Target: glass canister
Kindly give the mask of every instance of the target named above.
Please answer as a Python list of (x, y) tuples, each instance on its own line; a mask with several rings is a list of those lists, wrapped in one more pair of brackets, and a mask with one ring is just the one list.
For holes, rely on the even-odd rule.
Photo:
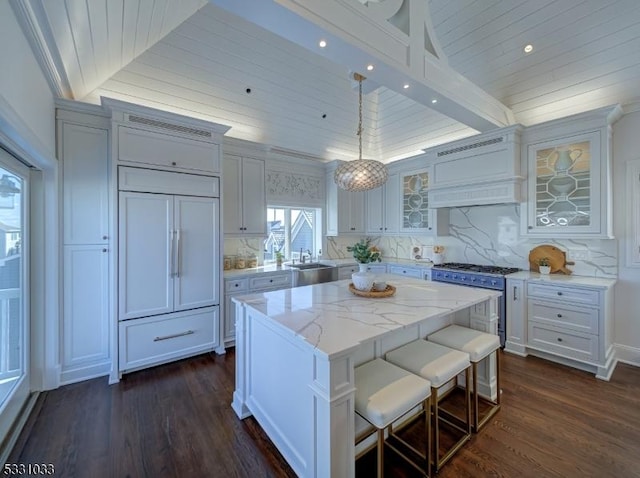
[(246, 267), (246, 260), (244, 256), (242, 255), (237, 255), (235, 261), (235, 268), (238, 269), (245, 269)]
[(235, 256), (225, 255), (223, 258), (223, 270), (228, 271), (226, 270), (231, 270), (234, 266)]
[(247, 258), (246, 263), (247, 268), (257, 268), (258, 266), (258, 262), (256, 254), (252, 253), (253, 254), (249, 254)]

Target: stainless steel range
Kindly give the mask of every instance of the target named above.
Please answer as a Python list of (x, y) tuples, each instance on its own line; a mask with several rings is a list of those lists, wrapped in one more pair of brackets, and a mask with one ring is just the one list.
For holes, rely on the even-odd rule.
[(501, 291), (502, 295), (499, 301), (499, 313), (498, 332), (500, 337), (501, 345), (504, 347), (506, 340), (506, 282), (505, 275), (513, 273), (521, 270), (517, 268), (459, 263), (446, 263), (438, 265), (434, 265), (432, 271), (431, 277), (433, 281), (453, 283), (455, 284)]

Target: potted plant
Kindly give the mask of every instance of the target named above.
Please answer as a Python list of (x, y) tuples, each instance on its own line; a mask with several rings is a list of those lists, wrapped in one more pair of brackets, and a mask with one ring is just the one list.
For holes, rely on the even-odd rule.
[(283, 260), (283, 254), (280, 252), (276, 252), (275, 254), (276, 260), (276, 264), (278, 267), (282, 266)]
[(375, 245), (371, 245), (370, 238), (365, 238), (354, 245), (347, 247), (347, 251), (352, 253), (354, 258), (359, 265), (359, 272), (351, 274), (354, 287), (359, 290), (370, 291), (373, 286), (375, 275), (367, 271), (367, 264), (374, 262), (381, 262), (381, 252)]
[(543, 258), (538, 259), (537, 263), (538, 263), (540, 273), (543, 274), (549, 274), (551, 269), (550, 266), (549, 258), (545, 257), (541, 257)]

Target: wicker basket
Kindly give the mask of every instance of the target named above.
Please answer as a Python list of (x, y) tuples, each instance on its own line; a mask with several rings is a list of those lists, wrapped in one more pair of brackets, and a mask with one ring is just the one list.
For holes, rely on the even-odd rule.
[(394, 295), (396, 291), (396, 287), (388, 284), (385, 290), (381, 291), (363, 291), (356, 289), (353, 283), (349, 283), (349, 290), (354, 294), (358, 296), (370, 298), (381, 298), (390, 297)]

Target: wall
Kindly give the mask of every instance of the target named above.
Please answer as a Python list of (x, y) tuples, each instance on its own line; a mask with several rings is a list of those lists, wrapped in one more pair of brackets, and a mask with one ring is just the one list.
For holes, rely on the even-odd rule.
[(613, 208), (614, 214), (614, 232), (619, 241), (619, 274), (615, 292), (615, 341), (618, 345), (618, 357), (623, 361), (640, 365), (640, 297), (640, 267), (626, 267), (626, 245), (632, 233), (632, 223), (631, 212), (627, 209), (633, 198), (627, 196), (626, 162), (640, 158), (640, 103), (625, 108), (625, 112), (631, 111), (620, 119), (614, 126), (613, 148), (614, 196)]
[[(436, 244), (445, 246), (445, 261), (450, 262), (463, 262), (481, 264), (491, 264), (529, 269), (528, 254), (533, 247), (540, 244), (552, 244), (566, 251), (579, 250), (590, 257), (585, 260), (575, 260), (576, 264), (569, 267), (575, 274), (599, 277), (616, 277), (618, 268), (617, 259), (617, 242), (613, 240), (531, 240), (519, 236), (520, 213), (520, 205), (494, 205), (450, 209), (449, 236), (442, 236), (435, 239), (429, 237), (413, 236), (373, 237), (373, 241), (383, 251), (383, 257), (408, 259), (413, 246), (431, 245)], [(328, 252), (332, 258), (340, 258), (351, 257), (345, 247), (357, 241), (357, 237), (340, 236), (335, 238), (328, 238)]]

